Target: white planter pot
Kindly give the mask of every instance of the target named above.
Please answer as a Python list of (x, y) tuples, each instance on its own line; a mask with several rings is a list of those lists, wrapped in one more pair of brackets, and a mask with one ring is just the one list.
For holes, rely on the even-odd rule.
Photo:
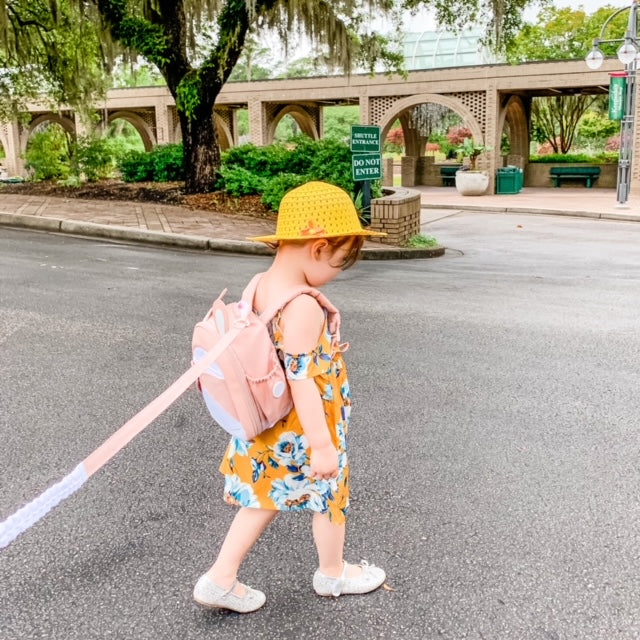
[(489, 177), (486, 172), (478, 171), (458, 171), (455, 176), (456, 188), (461, 195), (470, 196), (474, 196), (483, 195), (486, 191), (489, 185)]

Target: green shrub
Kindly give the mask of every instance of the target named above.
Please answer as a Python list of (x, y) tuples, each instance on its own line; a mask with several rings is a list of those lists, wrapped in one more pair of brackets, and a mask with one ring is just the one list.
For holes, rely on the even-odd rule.
[(321, 140), (316, 143), (313, 152), (313, 157), (311, 165), (308, 171), (308, 175), (315, 180), (323, 180), (341, 187), (353, 195), (355, 184), (352, 177), (351, 161), (352, 155), (349, 149), (348, 145), (334, 140)]
[(168, 144), (157, 146), (151, 152), (130, 151), (122, 156), (118, 161), (118, 168), (124, 181), (131, 182), (153, 181), (157, 182), (178, 181), (184, 180), (183, 155), (183, 149), (182, 144)]
[(130, 151), (120, 158), (118, 162), (118, 168), (121, 174), (122, 178), (125, 182), (140, 182), (153, 180), (153, 165), (150, 153), (137, 151)]
[[(306, 136), (300, 136), (291, 142), (295, 145), (289, 150), (286, 165), (286, 172), (304, 175), (309, 173), (313, 164), (316, 151), (322, 142), (317, 142)], [(344, 143), (336, 143), (345, 146)]]
[(25, 155), (26, 169), (32, 172), (32, 179), (38, 181), (56, 179), (66, 179), (69, 175), (69, 141), (66, 133), (58, 126), (50, 126), (34, 134), (30, 140)]
[(530, 156), (529, 160), (533, 163), (583, 163), (602, 164), (615, 163), (618, 159), (618, 153), (604, 152), (598, 155), (578, 154), (551, 154), (539, 156), (535, 155)]
[(262, 202), (276, 212), (279, 208), (281, 200), (288, 191), (309, 181), (305, 176), (292, 173), (283, 173), (269, 180), (266, 184), (262, 193)]
[[(353, 195), (355, 187), (351, 171), (351, 152), (345, 143), (330, 139), (315, 141), (305, 136), (299, 136), (288, 146), (278, 143), (263, 147), (248, 144), (228, 150), (222, 154), (221, 178), (217, 186), (236, 197), (253, 194), (262, 193), (264, 203), (276, 210), (283, 196), (289, 189), (312, 180), (323, 180), (341, 187)], [(380, 194), (379, 184), (374, 184), (372, 191), (374, 197)]]
[(258, 194), (263, 192), (267, 183), (267, 178), (252, 172), (242, 166), (236, 165), (237, 166), (227, 167), (223, 166), (220, 171), (221, 179), (218, 183), (218, 187), (222, 188), (231, 195), (235, 197)]
[(180, 181), (184, 179), (184, 153), (182, 144), (167, 144), (155, 147), (150, 153), (153, 170), (153, 181), (158, 182)]
[(288, 171), (287, 164), (287, 159), (290, 152), (284, 145), (278, 143), (263, 147), (258, 147), (250, 143), (241, 146), (232, 148), (226, 151), (222, 155), (222, 163), (224, 167), (229, 168), (239, 167), (255, 174), (265, 177), (271, 177)]
[(78, 182), (84, 178), (90, 182), (94, 182), (100, 179), (109, 177), (112, 175), (115, 165), (114, 151), (110, 141), (104, 138), (80, 137), (71, 145), (72, 149), (72, 154), (70, 160), (70, 166), (71, 174)]
[(438, 246), (438, 241), (434, 236), (430, 235), (416, 234), (411, 237), (408, 241), (406, 246), (413, 248), (421, 248), (434, 247)]

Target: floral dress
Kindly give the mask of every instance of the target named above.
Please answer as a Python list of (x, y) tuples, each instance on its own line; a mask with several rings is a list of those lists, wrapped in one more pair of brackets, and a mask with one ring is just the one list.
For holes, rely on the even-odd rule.
[(316, 348), (308, 353), (292, 355), (282, 351), (283, 337), (279, 327), (279, 315), (275, 318), (272, 325), (274, 342), (283, 360), (287, 378), (292, 381), (313, 378), (321, 395), (327, 424), (332, 441), (339, 454), (339, 474), (335, 480), (317, 480), (310, 477), (310, 448), (295, 409), (282, 420), (249, 442), (232, 437), (219, 470), (225, 475), (224, 500), (233, 505), (282, 511), (297, 511), (306, 510), (328, 514), (331, 520), (338, 524), (344, 524), (349, 501), (349, 471), (346, 448), (346, 443), (351, 401), (346, 369), (341, 351), (333, 346), (325, 314), (325, 322)]

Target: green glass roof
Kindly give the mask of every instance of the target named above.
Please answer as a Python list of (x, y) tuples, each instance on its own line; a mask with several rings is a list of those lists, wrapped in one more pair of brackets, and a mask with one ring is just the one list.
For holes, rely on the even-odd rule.
[(406, 66), (408, 70), (428, 69), (491, 64), (499, 61), (480, 42), (482, 32), (478, 30), (467, 30), (456, 34), (448, 32), (428, 31), (405, 33), (404, 38), (404, 50)]

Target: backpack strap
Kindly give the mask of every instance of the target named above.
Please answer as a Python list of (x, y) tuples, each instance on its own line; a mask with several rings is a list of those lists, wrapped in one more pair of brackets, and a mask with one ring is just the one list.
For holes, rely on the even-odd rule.
[[(333, 335), (335, 345), (340, 343), (340, 325), (341, 323), (339, 311), (321, 291), (312, 287), (301, 285), (285, 292), (273, 303), (266, 308), (259, 316), (262, 322), (266, 325), (275, 317), (278, 312), (284, 308), (287, 304), (300, 295), (309, 295), (315, 298), (318, 303), (327, 311), (329, 332)], [(257, 287), (264, 274), (265, 273), (258, 273), (251, 280), (244, 291), (241, 299), (253, 308), (253, 303)]]

